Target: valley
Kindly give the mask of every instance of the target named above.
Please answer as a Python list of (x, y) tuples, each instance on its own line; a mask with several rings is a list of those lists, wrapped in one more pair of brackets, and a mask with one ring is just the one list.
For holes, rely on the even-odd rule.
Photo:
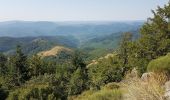
[(11, 21), (7, 22), (0, 22), (0, 52), (3, 52), (7, 54), (12, 54), (14, 51), (17, 45), (21, 45), (23, 49), (23, 52), (29, 55), (32, 55), (45, 50), (48, 50), (56, 46), (63, 46), (68, 47), (74, 49), (79, 49), (84, 52), (91, 56), (87, 59), (93, 59), (104, 55), (111, 52), (117, 48), (121, 38), (121, 35), (125, 32), (132, 32), (135, 38), (139, 37), (138, 36), (138, 31), (141, 26), (143, 23), (143, 21), (120, 22), (66, 22), (58, 22), (60, 23), (54, 22), (36, 22), (14, 21)]

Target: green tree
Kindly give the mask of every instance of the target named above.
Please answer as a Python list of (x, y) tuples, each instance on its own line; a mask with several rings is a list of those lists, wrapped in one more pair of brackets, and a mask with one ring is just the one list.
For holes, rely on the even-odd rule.
[(23, 54), (20, 46), (17, 46), (16, 53), (14, 56), (10, 57), (10, 59), (9, 64), (11, 68), (9, 69), (11, 69), (10, 73), (11, 71), (11, 76), (15, 84), (16, 85), (20, 85), (30, 78), (29, 74), (29, 70), (27, 62), (27, 56), (26, 56)]
[(154, 16), (152, 17), (154, 18), (148, 18), (147, 22), (143, 25), (140, 31), (140, 38), (129, 44), (131, 44), (129, 48), (131, 48), (130, 51), (129, 58), (129, 62), (128, 64), (134, 67), (137, 67), (139, 71), (141, 74), (145, 72), (147, 70), (147, 66), (149, 62), (153, 59), (155, 59), (161, 56), (163, 56), (170, 52), (170, 3), (169, 3), (162, 8), (158, 7), (155, 11), (152, 11)]
[(166, 55), (170, 50), (170, 20), (169, 22), (170, 16), (170, 12), (169, 14), (170, 8), (170, 2), (167, 6), (166, 4), (163, 8), (158, 7), (158, 8), (156, 11), (152, 11), (154, 15), (154, 17), (153, 18), (149, 18), (148, 20), (142, 28), (141, 31), (141, 38), (139, 39), (139, 43), (143, 49), (144, 52), (143, 52), (146, 56), (148, 60), (154, 59), (160, 57), (158, 56)]
[(81, 52), (77, 50), (76, 50), (72, 58), (72, 63), (74, 67), (75, 65), (75, 69), (80, 68), (78, 67), (85, 68), (86, 67), (85, 60), (84, 62), (85, 58), (85, 55)]
[(6, 100), (6, 99), (8, 95), (8, 91), (1, 86), (3, 85), (0, 85), (0, 96), (1, 100)]
[(61, 65), (58, 65), (56, 71), (56, 76), (57, 80), (51, 83), (54, 88), (55, 86), (54, 90), (55, 88), (55, 92), (58, 96), (59, 97), (63, 100), (67, 100), (68, 95), (69, 91), (69, 85), (70, 79), (72, 75), (75, 70), (73, 66), (70, 65), (72, 64), (65, 64)]
[(132, 44), (132, 34), (130, 33), (124, 33), (122, 37), (122, 39), (120, 43), (119, 54), (120, 61), (122, 62), (123, 74), (124, 74), (130, 69), (128, 65), (128, 64), (129, 60), (128, 62), (129, 58), (129, 54), (132, 49), (130, 45), (131, 42)]
[(4, 55), (0, 53), (0, 75), (2, 76), (6, 75), (8, 70), (7, 65), (7, 57)]
[(44, 69), (43, 71), (44, 64), (43, 60), (37, 55), (33, 55), (28, 61), (29, 63), (29, 67), (30, 71), (29, 69), (31, 76), (36, 76), (36, 77), (45, 73)]
[(92, 65), (88, 67), (88, 73), (90, 82), (90, 86), (93, 88), (98, 90), (99, 88), (100, 90), (100, 87), (105, 85), (111, 82), (119, 82), (121, 81), (123, 77), (122, 76), (122, 63), (121, 63), (119, 58), (118, 55), (115, 54), (115, 55), (112, 56), (114, 57), (104, 58), (100, 60), (98, 60), (96, 64), (92, 64)]
[(84, 90), (86, 89), (86, 84), (85, 84), (87, 80), (84, 79), (84, 77), (86, 77), (82, 69), (80, 68), (78, 68), (73, 74), (70, 80), (69, 89), (69, 95), (75, 95), (79, 94)]
[(76, 51), (73, 57), (72, 62), (72, 63), (75, 68), (75, 70), (71, 77), (69, 84), (69, 95), (75, 95), (79, 94), (84, 90), (88, 88), (87, 86), (88, 82), (88, 76), (85, 61), (84, 63), (84, 58), (82, 57), (84, 57), (81, 52), (77, 51)]

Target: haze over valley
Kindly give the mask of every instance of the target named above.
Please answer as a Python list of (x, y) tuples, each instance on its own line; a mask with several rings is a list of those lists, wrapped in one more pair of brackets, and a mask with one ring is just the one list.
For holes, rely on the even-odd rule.
[[(77, 22), (56, 22), (40, 21), (36, 22), (30, 21), (8, 21), (6, 22), (0, 22), (0, 51), (8, 54), (12, 53), (17, 45), (23, 45), (23, 46), (25, 53), (30, 54), (35, 54), (41, 51), (50, 49), (55, 46), (60, 45), (73, 48), (78, 48), (83, 49), (89, 53), (94, 52), (98, 49), (98, 51), (103, 51), (99, 54), (97, 55), (101, 55), (104, 53), (101, 53), (107, 51), (111, 52), (116, 48), (118, 44), (122, 34), (125, 32), (133, 32), (136, 37), (138, 36), (138, 32), (140, 27), (143, 25), (144, 21), (129, 21), (125, 22), (121, 21), (119, 22), (109, 21), (105, 21)], [(107, 44), (103, 43), (107, 41)]]

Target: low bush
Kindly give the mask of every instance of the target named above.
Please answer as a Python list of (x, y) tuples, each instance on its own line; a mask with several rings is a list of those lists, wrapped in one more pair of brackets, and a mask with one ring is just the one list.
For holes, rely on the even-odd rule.
[(70, 100), (122, 100), (123, 98), (122, 93), (123, 95), (122, 90), (118, 89), (118, 85), (115, 85), (115, 83), (111, 84), (113, 83), (109, 83), (109, 84), (103, 87), (101, 88), (103, 89), (96, 91), (98, 90), (89, 90), (84, 92), (80, 95), (76, 96), (70, 98)]
[(159, 72), (164, 72), (170, 75), (170, 54), (165, 55), (167, 56), (163, 56), (151, 61), (148, 66), (147, 69), (148, 71)]
[(16, 91), (10, 92), (10, 93), (7, 99), (8, 100), (27, 100), (34, 99), (43, 100), (47, 100), (49, 98), (53, 98), (51, 97), (52, 93), (52, 89), (47, 86), (49, 85), (36, 85), (32, 86), (22, 87), (21, 88), (14, 90)]

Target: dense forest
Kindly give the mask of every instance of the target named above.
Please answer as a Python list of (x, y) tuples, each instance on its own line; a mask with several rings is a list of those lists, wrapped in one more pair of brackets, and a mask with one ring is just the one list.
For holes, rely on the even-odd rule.
[[(138, 33), (136, 29), (132, 32), (126, 32), (116, 37), (112, 36), (112, 34), (104, 37), (94, 38), (89, 42), (93, 43), (89, 47), (85, 47), (91, 43), (89, 43), (82, 45), (82, 48), (76, 49), (74, 48), (71, 54), (67, 56), (67, 53), (61, 52), (59, 58), (55, 59), (57, 57), (42, 57), (41, 55), (35, 54), (41, 51), (46, 50), (47, 45), (35, 52), (30, 54), (26, 52), (25, 48), (29, 46), (29, 44), (25, 43), (26, 46), (20, 45), (16, 46), (16, 49), (9, 54), (4, 52), (0, 54), (0, 99), (3, 100), (170, 100), (170, 95), (165, 96), (166, 92), (166, 88), (163, 88), (164, 84), (169, 80), (170, 72), (170, 26), (170, 2), (162, 8), (158, 7), (155, 11), (152, 11), (154, 16), (148, 19), (141, 28), (139, 34), (133, 34), (133, 33)], [(92, 56), (96, 56), (96, 55), (103, 50), (100, 48), (101, 51), (97, 51), (103, 42), (107, 49), (109, 45), (109, 43), (113, 45), (115, 41), (120, 43), (114, 51), (110, 51), (106, 56), (96, 57), (87, 57), (90, 55), (86, 53), (87, 48), (93, 49), (93, 52), (97, 52)], [(53, 45), (58, 45), (51, 42), (53, 40), (63, 41), (61, 39), (48, 37), (43, 37), (46, 39)], [(67, 40), (64, 45), (70, 46), (69, 42), (76, 47), (73, 41), (77, 40)], [(141, 79), (145, 74), (149, 74), (149, 79)], [(112, 41), (112, 38), (116, 38), (121, 36), (121, 40)], [(98, 45), (95, 50), (92, 45), (94, 45)], [(86, 58), (96, 58), (90, 61)], [(61, 57), (62, 61), (58, 61)], [(33, 41), (31, 39), (27, 41)], [(66, 61), (63, 59), (66, 58)]]

